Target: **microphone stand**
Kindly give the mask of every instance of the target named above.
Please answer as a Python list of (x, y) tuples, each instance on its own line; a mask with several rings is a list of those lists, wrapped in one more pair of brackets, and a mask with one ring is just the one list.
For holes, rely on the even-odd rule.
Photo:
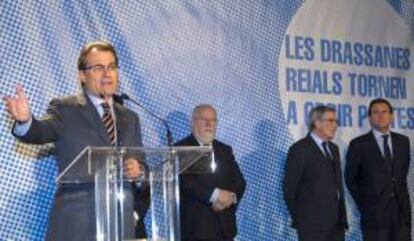
[(118, 103), (123, 104), (123, 100), (128, 100), (132, 102), (144, 110), (153, 117), (161, 122), (162, 122), (165, 127), (166, 131), (166, 137), (169, 148), (173, 146), (173, 138), (172, 133), (168, 124), (166, 120), (162, 118), (155, 114), (139, 102), (135, 100), (130, 98), (127, 94), (123, 93), (120, 95), (115, 95), (114, 97), (115, 101), (120, 102)]

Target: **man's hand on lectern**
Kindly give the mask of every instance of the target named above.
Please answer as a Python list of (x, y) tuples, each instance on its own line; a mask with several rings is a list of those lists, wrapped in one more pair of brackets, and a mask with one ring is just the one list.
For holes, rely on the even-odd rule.
[(143, 168), (140, 163), (137, 159), (131, 157), (124, 161), (124, 172), (126, 176), (130, 179), (136, 182), (143, 173)]

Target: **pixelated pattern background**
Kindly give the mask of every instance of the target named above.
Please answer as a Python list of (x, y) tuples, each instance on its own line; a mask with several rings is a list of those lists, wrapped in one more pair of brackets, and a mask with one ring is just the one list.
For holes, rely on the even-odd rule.
[[(293, 141), (286, 126), (280, 102), (277, 75), (278, 57), (287, 26), (303, 1), (296, 0), (252, 1), (180, 1), (45, 1), (1, 0), (0, 5), (0, 95), (12, 95), (17, 82), (24, 86), (35, 116), (42, 116), (51, 98), (75, 93), (78, 89), (76, 61), (81, 46), (89, 40), (104, 39), (113, 42), (119, 52), (121, 71), (121, 81), (120, 92), (125, 92), (167, 120), (171, 126), (175, 141), (189, 134), (189, 116), (193, 107), (200, 103), (211, 103), (218, 109), (219, 119), (218, 138), (233, 146), (236, 157), (248, 184), (247, 190), (238, 210), (239, 240), (282, 241), (296, 240), (296, 234), (290, 227), (288, 214), (282, 196), (281, 183), (287, 149)], [(39, 146), (22, 144), (16, 141), (10, 133), (12, 122), (6, 112), (5, 107), (0, 105), (0, 240), (43, 240), (46, 229), (49, 211), (55, 189), (54, 178), (57, 172), (51, 146)], [(145, 146), (161, 146), (166, 144), (163, 126), (139, 108), (126, 104), (141, 116)], [(414, 13), (412, 0), (388, 0), (389, 3), (414, 30)], [(360, 234), (357, 221), (353, 220), (346, 240), (357, 240)]]

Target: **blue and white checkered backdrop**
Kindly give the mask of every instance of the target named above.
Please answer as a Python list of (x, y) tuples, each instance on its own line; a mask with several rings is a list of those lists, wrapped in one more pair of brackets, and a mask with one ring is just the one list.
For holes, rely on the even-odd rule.
[[(171, 125), (175, 141), (189, 134), (189, 116), (193, 107), (200, 103), (211, 103), (217, 108), (219, 117), (218, 138), (234, 147), (235, 155), (248, 183), (247, 190), (237, 213), (239, 231), (238, 240), (283, 241), (296, 240), (296, 234), (290, 227), (290, 218), (284, 203), (281, 185), (287, 149), (298, 137), (293, 130), (303, 129), (305, 123), (299, 119), (296, 128), (287, 122), (285, 103), (288, 98), (302, 98), (281, 88), (284, 79), (282, 67), (300, 65), (304, 62), (290, 62), (286, 57), (285, 41), (287, 36), (310, 36), (315, 42), (322, 37), (350, 41), (359, 41), (382, 44), (387, 43), (410, 49), (413, 55), (414, 25), (414, 9), (412, 0), (362, 0), (358, 2), (345, 0), (307, 0), (239, 1), (188, 1), (182, 0), (152, 1), (27, 1), (1, 0), (0, 5), (0, 95), (12, 95), (17, 82), (23, 85), (35, 116), (42, 116), (51, 98), (75, 93), (78, 89), (76, 60), (81, 47), (87, 41), (99, 39), (109, 40), (116, 46), (120, 59), (120, 90), (135, 98), (166, 119)], [(54, 181), (57, 172), (51, 145), (39, 146), (22, 144), (15, 140), (10, 133), (12, 123), (3, 104), (0, 108), (0, 240), (42, 240), (46, 230), (49, 212), (56, 187)], [(145, 146), (161, 146), (166, 144), (163, 126), (141, 110), (126, 104), (140, 115)], [(381, 21), (389, 24), (381, 29), (381, 34), (371, 33), (371, 39), (358, 39), (359, 33), (375, 28), (369, 25), (370, 21), (359, 24), (351, 21), (372, 2), (381, 3), (364, 14), (376, 17), (375, 10), (389, 16)], [(413, 59), (411, 54), (409, 69), (387, 71), (394, 76), (407, 77), (407, 97), (401, 101), (408, 110), (414, 99), (412, 93)], [(348, 197), (351, 228), (347, 234), (347, 240), (360, 240), (360, 235), (358, 214)], [(344, 151), (349, 140), (341, 138), (350, 130), (367, 130), (367, 126), (340, 127), (336, 140)], [(344, 94), (326, 99), (337, 103), (349, 101), (349, 96)], [(313, 99), (323, 101), (324, 94), (313, 93)], [(347, 11), (341, 10), (338, 6), (347, 2)], [(412, 137), (411, 129), (399, 129)], [(343, 22), (353, 27), (339, 29)], [(300, 28), (305, 24), (314, 26), (305, 30)], [(393, 32), (403, 33), (395, 40)], [(338, 67), (342, 72), (345, 66), (352, 68), (346, 64)], [(314, 6), (322, 6), (317, 13)], [(353, 13), (344, 17), (342, 12)], [(356, 99), (365, 105), (366, 100)], [(413, 180), (410, 170), (410, 186)], [(347, 36), (356, 36), (353, 40)]]

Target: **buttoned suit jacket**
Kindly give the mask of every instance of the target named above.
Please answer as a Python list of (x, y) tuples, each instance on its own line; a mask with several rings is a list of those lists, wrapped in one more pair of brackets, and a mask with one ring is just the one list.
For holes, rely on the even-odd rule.
[(407, 178), (410, 160), (410, 143), (408, 137), (391, 131), (392, 151), (392, 158), (391, 162), (385, 160), (382, 154), (372, 131), (369, 132), (354, 139), (350, 143), (346, 157), (347, 161), (345, 171), (345, 178), (346, 184), (351, 194), (361, 213), (361, 223), (363, 229), (378, 229), (387, 227), (390, 223), (393, 210), (389, 207), (393, 198), (396, 197), (401, 215), (401, 221), (411, 227), (411, 211), (409, 195), (407, 185)]
[(306, 231), (325, 231), (330, 229), (339, 228), (346, 229), (348, 226), (345, 203), (342, 180), (339, 151), (338, 146), (329, 141), (329, 149), (333, 157), (333, 161), (328, 159), (313, 139), (309, 133), (306, 137), (293, 144), (289, 149), (286, 162), (285, 173), (283, 188), (285, 201), (292, 219), (292, 227)]

